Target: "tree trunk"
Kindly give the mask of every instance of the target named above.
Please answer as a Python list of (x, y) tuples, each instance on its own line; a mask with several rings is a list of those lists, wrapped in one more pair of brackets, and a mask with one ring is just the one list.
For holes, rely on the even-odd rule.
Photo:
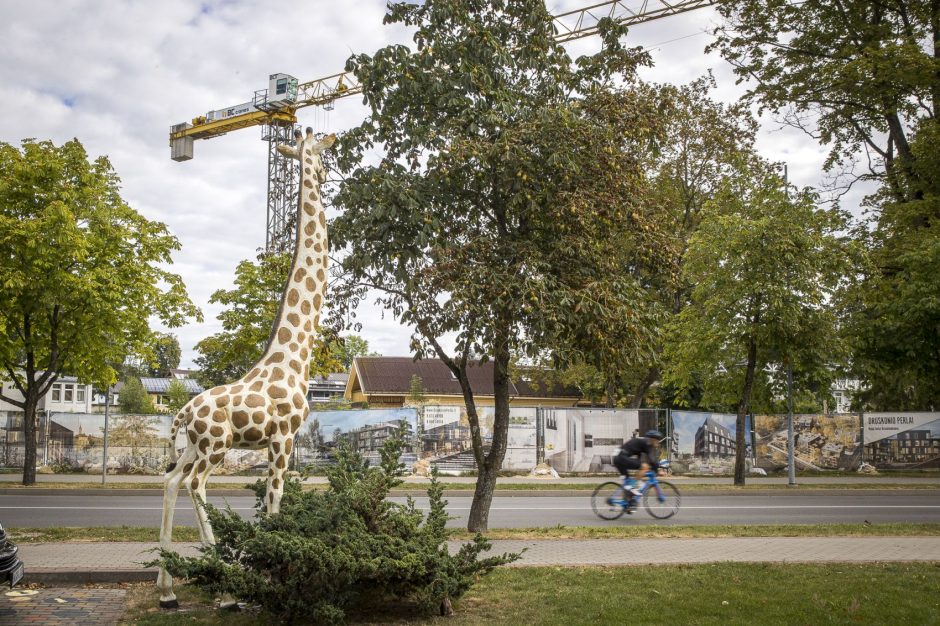
[(653, 366), (649, 368), (646, 376), (639, 382), (634, 392), (634, 396), (630, 404), (630, 408), (638, 409), (642, 407), (643, 401), (647, 392), (652, 385), (659, 377), (659, 367)]
[(616, 385), (612, 379), (608, 379), (606, 383), (606, 389), (605, 393), (606, 397), (606, 401), (605, 406), (608, 408), (612, 408), (616, 407)]
[(24, 406), (24, 416), (23, 420), (24, 432), (24, 460), (22, 484), (25, 486), (33, 485), (36, 481), (37, 428), (36, 419), (36, 410), (37, 402), (35, 399), (27, 397)]
[(753, 338), (749, 340), (747, 366), (744, 385), (740, 401), (737, 408), (736, 427), (736, 451), (734, 477), (734, 484), (744, 486), (745, 482), (746, 440), (745, 421), (748, 410), (753, 387), (756, 364), (756, 344)]
[(474, 495), (468, 520), (468, 532), (485, 532), (488, 527), (488, 516), (496, 484), (497, 476), (505, 455), (507, 444), (509, 417), (509, 396), (510, 386), (509, 371), (510, 357), (508, 324), (503, 324), (497, 329), (494, 350), (494, 421), (491, 447), (481, 467), (478, 463), (478, 476)]

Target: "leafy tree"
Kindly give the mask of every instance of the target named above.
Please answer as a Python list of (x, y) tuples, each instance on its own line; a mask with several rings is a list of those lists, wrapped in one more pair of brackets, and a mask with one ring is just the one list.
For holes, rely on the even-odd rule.
[(750, 410), (755, 382), (769, 362), (786, 363), (807, 377), (823, 378), (834, 375), (828, 366), (840, 353), (835, 316), (829, 301), (847, 270), (847, 259), (854, 257), (852, 246), (835, 235), (844, 225), (844, 217), (837, 211), (819, 209), (809, 191), (797, 192), (792, 200), (782, 180), (753, 159), (728, 178), (707, 206), (696, 234), (691, 237), (683, 273), (693, 287), (690, 304), (678, 315), (667, 343), (667, 381), (684, 390), (698, 383), (704, 387), (704, 401), (737, 406), (737, 454), (734, 484), (745, 484), (745, 417)]
[(167, 408), (170, 413), (176, 415), (190, 399), (190, 395), (188, 390), (184, 384), (178, 379), (173, 379), (170, 383), (167, 390)]
[(356, 334), (350, 334), (338, 338), (332, 342), (329, 347), (332, 359), (341, 364), (343, 371), (349, 371), (355, 358), (359, 356), (382, 356), (380, 353), (371, 351), (369, 349), (368, 341)]
[[(160, 418), (146, 415), (121, 415), (115, 416), (113, 425), (109, 425), (109, 444), (113, 446), (123, 446), (130, 447), (132, 456), (136, 456), (138, 448), (153, 446), (159, 441), (159, 433), (157, 429), (160, 424)], [(102, 435), (104, 430), (102, 426)]]
[(23, 396), (21, 400), (0, 396), (25, 412), (25, 446), (23, 484), (35, 482), (36, 436), (36, 405), (63, 372), (71, 372), (103, 388), (117, 380), (111, 363), (121, 363), (128, 354), (138, 353), (153, 337), (147, 321), (155, 315), (169, 327), (180, 326), (187, 317), (202, 318), (189, 300), (181, 278), (165, 269), (179, 244), (162, 223), (147, 220), (124, 202), (119, 193), (119, 179), (105, 156), (91, 162), (78, 139), (57, 146), (47, 141), (24, 140), (20, 148), (0, 142), (0, 277), (0, 362), (3, 374)]
[(410, 380), (409, 387), (409, 392), (407, 397), (409, 402), (416, 406), (423, 404), (426, 398), (425, 396), (422, 378), (416, 374), (413, 374)]
[(149, 377), (164, 377), (168, 376), (171, 369), (175, 369), (179, 367), (181, 356), (181, 350), (179, 342), (175, 335), (167, 333), (157, 333), (152, 344), (153, 359), (148, 369)]
[[(506, 451), (511, 354), (530, 357), (580, 335), (642, 343), (647, 329), (633, 304), (643, 297), (634, 277), (619, 272), (616, 251), (636, 244), (644, 217), (640, 196), (642, 171), (633, 155), (647, 146), (654, 115), (623, 90), (612, 87), (615, 79), (633, 80), (635, 67), (647, 57), (618, 43), (623, 31), (603, 21), (603, 53), (574, 62), (554, 37), (548, 14), (541, 0), (452, 1), (434, 0), (418, 5), (391, 3), (385, 23), (414, 27), (415, 47), (389, 46), (372, 55), (354, 55), (346, 64), (360, 82), (371, 115), (337, 142), (337, 162), (345, 177), (334, 202), (345, 211), (332, 223), (333, 242), (343, 253), (344, 281), (332, 289), (339, 317), (374, 289), (381, 303), (414, 331), (411, 346), (418, 356), (435, 355), (449, 368), (463, 389), (478, 477), (467, 527), (485, 531), (496, 476)], [(492, 444), (487, 451), (468, 373), (472, 353), (493, 360), (495, 408)], [(439, 340), (446, 332), (455, 335), (455, 351), (446, 351)], [(365, 165), (366, 152), (378, 148), (381, 156), (376, 165)]]
[(149, 395), (138, 378), (130, 378), (125, 381), (119, 397), (119, 405), (122, 413), (151, 414), (155, 412), (153, 403)]
[[(292, 260), (289, 253), (275, 254), (261, 253), (256, 262), (242, 261), (235, 270), (235, 287), (230, 290), (217, 290), (210, 298), (210, 302), (226, 307), (218, 316), (223, 328), (222, 332), (207, 337), (194, 346), (200, 354), (194, 361), (199, 370), (198, 379), (206, 388), (227, 383), (244, 375), (262, 354), (268, 343)], [(320, 328), (321, 334), (312, 352), (310, 373), (324, 375), (342, 369), (340, 365), (330, 348), (336, 334), (330, 329)]]

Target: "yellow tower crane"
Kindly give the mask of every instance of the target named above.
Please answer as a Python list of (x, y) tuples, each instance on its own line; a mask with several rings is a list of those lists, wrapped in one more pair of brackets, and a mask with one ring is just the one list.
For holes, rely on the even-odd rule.
[[(362, 92), (353, 74), (345, 72), (303, 83), (288, 74), (271, 74), (267, 88), (255, 91), (252, 100), (238, 105), (212, 111), (171, 127), (169, 139), (172, 160), (185, 161), (193, 158), (194, 140), (212, 138), (247, 127), (262, 126), (262, 139), (268, 143), (268, 177), (266, 250), (283, 251), (290, 248), (296, 207), (296, 189), (299, 163), (286, 159), (275, 149), (278, 144), (292, 141), (297, 109), (315, 105), (330, 107), (335, 100)], [(590, 6), (552, 16), (558, 42), (565, 42), (597, 34), (600, 20), (607, 18), (628, 26), (644, 23), (712, 5), (717, 0), (643, 0), (630, 6), (622, 0), (607, 0)]]

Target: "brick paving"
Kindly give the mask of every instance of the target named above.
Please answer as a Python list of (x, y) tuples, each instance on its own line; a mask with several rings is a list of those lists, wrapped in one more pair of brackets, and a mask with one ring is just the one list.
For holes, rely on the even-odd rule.
[(124, 589), (66, 588), (53, 588), (38, 589), (34, 595), (17, 596), (11, 595), (5, 590), (0, 593), (0, 626), (24, 626), (32, 624), (46, 626), (114, 626), (123, 615), (125, 608), (124, 604), (126, 591)]

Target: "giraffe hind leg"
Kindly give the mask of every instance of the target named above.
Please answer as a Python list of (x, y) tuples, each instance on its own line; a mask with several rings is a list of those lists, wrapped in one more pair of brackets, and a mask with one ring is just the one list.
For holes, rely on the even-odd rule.
[[(165, 477), (163, 507), (160, 537), (160, 548), (168, 551), (172, 544), (173, 519), (176, 501), (181, 484), (184, 477), (182, 469), (196, 459), (196, 451), (191, 447), (187, 447), (175, 467), (168, 471)], [(160, 593), (160, 608), (178, 608), (178, 602), (172, 588), (172, 577), (162, 566), (159, 570), (156, 584)]]

